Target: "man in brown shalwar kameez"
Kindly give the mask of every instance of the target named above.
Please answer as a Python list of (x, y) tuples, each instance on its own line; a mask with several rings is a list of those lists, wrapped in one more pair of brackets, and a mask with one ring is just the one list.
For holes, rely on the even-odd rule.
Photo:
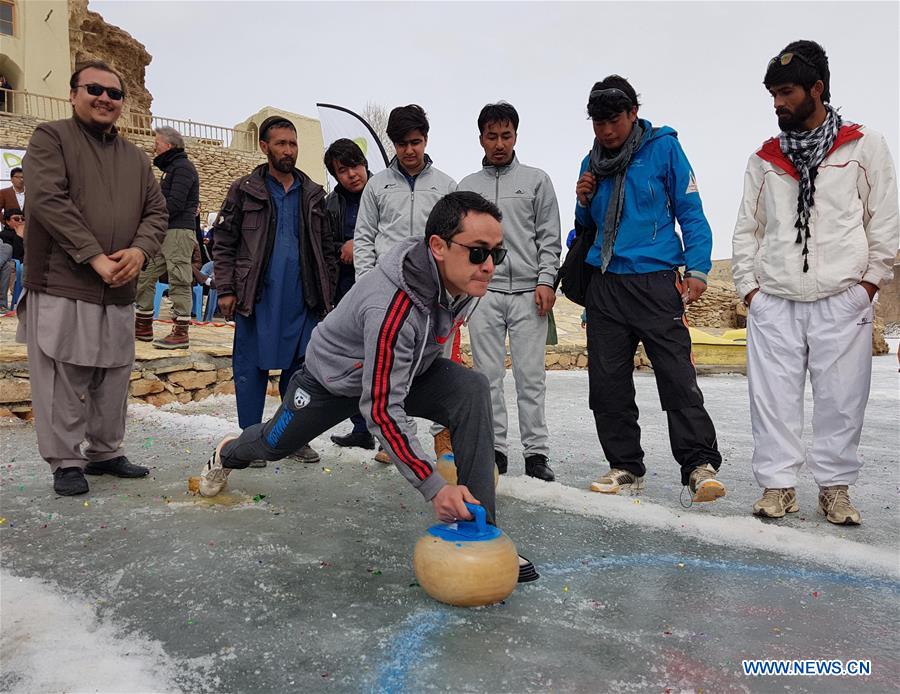
[(106, 64), (95, 62), (78, 67), (70, 81), (73, 118), (38, 125), (29, 143), (24, 164), (29, 180), (29, 201), (26, 213), (26, 245), (25, 292), (18, 306), (19, 326), (18, 340), (27, 342), (35, 426), (40, 454), (51, 466), (56, 494), (65, 495), (83, 494), (89, 490), (84, 474), (144, 477), (150, 470), (128, 462), (123, 450), (129, 379), (134, 359), (134, 305), (136, 280), (144, 263), (158, 252), (167, 227), (167, 207), (146, 155), (117, 134), (115, 124), (121, 113), (125, 94), (121, 78)]

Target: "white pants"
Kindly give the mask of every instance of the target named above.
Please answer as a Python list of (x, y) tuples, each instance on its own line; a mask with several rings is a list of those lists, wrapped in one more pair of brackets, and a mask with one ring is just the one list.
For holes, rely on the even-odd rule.
[(515, 382), (520, 433), (525, 457), (535, 454), (547, 456), (549, 452), (548, 441), (549, 436), (545, 415), (545, 352), (549, 317), (538, 315), (533, 292), (510, 294), (489, 291), (480, 301), (468, 322), (471, 347), (475, 368), (485, 374), (490, 383), (494, 424), (495, 450), (507, 453), (507, 431), (508, 423), (503, 384), (505, 372), (506, 338), (508, 332), (513, 375)]
[[(795, 486), (799, 469), (805, 461), (819, 486), (848, 485), (855, 483), (862, 464), (857, 453), (871, 381), (873, 310), (866, 290), (860, 285), (855, 285), (838, 294), (813, 302), (792, 301), (758, 292), (751, 303), (748, 318), (747, 367), (754, 448), (752, 462), (754, 474), (761, 488), (783, 488)], [(808, 451), (803, 448), (804, 394), (808, 370), (813, 393), (813, 441)]]

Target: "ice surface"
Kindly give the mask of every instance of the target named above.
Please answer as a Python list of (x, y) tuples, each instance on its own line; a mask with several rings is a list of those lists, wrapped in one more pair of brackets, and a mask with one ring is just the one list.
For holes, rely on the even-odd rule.
[[(859, 528), (831, 526), (815, 514), (815, 486), (805, 470), (798, 484), (801, 512), (779, 522), (755, 520), (748, 511), (759, 492), (749, 467), (750, 441), (745, 377), (703, 377), (700, 383), (718, 431), (728, 496), (715, 503), (682, 509), (680, 484), (651, 375), (635, 378), (649, 475), (641, 497), (611, 497), (587, 492), (590, 481), (605, 469), (587, 406), (585, 372), (548, 373), (548, 416), (556, 484), (524, 478), (511, 377), (506, 381), (510, 421), (510, 473), (500, 481), (499, 523), (542, 574), (541, 581), (520, 587), (501, 605), (467, 611), (436, 604), (415, 583), (410, 563), (413, 545), (433, 519), (429, 505), (390, 467), (371, 461), (371, 451), (337, 449), (324, 434), (313, 442), (323, 459), (313, 466), (290, 459), (233, 474), (227, 491), (212, 501), (186, 495), (186, 486), (220, 438), (237, 430), (233, 398), (219, 397), (183, 406), (132, 407), (125, 445), (132, 460), (151, 466), (151, 477), (136, 481), (92, 476), (87, 497), (55, 498), (46, 464), (38, 457), (32, 427), (17, 420), (0, 421), (0, 524), (2, 623), (0, 691), (147, 691), (276, 692), (289, 691), (781, 691), (895, 691), (900, 674), (895, 645), (900, 621), (900, 519), (898, 514), (898, 377), (895, 357), (877, 358), (861, 451), (866, 464), (852, 494), (865, 520)], [(747, 678), (739, 665), (745, 657), (871, 658), (875, 669), (867, 679)]]

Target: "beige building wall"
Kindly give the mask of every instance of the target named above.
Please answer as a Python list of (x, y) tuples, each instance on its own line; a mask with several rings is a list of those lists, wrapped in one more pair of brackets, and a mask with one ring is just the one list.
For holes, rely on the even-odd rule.
[(235, 130), (250, 130), (254, 141), (258, 142), (259, 125), (267, 118), (274, 115), (284, 116), (293, 123), (297, 131), (299, 152), (298, 156), (297, 167), (322, 186), (326, 186), (326, 173), (323, 162), (324, 146), (319, 120), (268, 106), (244, 121), (234, 126)]
[(14, 89), (61, 98), (68, 98), (69, 89), (68, 82), (71, 73), (68, 6), (66, 0), (14, 0), (14, 36), (0, 35), (0, 71), (11, 83)]

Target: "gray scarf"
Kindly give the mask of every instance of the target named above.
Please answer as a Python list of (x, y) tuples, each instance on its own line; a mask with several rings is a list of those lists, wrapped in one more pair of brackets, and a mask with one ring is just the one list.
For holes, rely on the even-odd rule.
[(606, 210), (602, 229), (601, 270), (605, 272), (611, 259), (624, 205), (625, 177), (629, 164), (643, 137), (645, 130), (640, 120), (636, 120), (629, 136), (616, 154), (604, 149), (596, 139), (590, 153), (589, 170), (595, 178), (598, 187), (602, 179), (614, 175), (613, 188)]
[(808, 240), (810, 236), (809, 226), (810, 210), (814, 204), (815, 184), (818, 168), (833, 145), (842, 123), (841, 117), (830, 105), (826, 104), (826, 119), (820, 126), (808, 131), (787, 131), (780, 134), (779, 141), (782, 152), (786, 155), (799, 173), (799, 191), (797, 209), (798, 214), (795, 226), (798, 231), (796, 239), (797, 244), (803, 243), (803, 272), (808, 272)]

